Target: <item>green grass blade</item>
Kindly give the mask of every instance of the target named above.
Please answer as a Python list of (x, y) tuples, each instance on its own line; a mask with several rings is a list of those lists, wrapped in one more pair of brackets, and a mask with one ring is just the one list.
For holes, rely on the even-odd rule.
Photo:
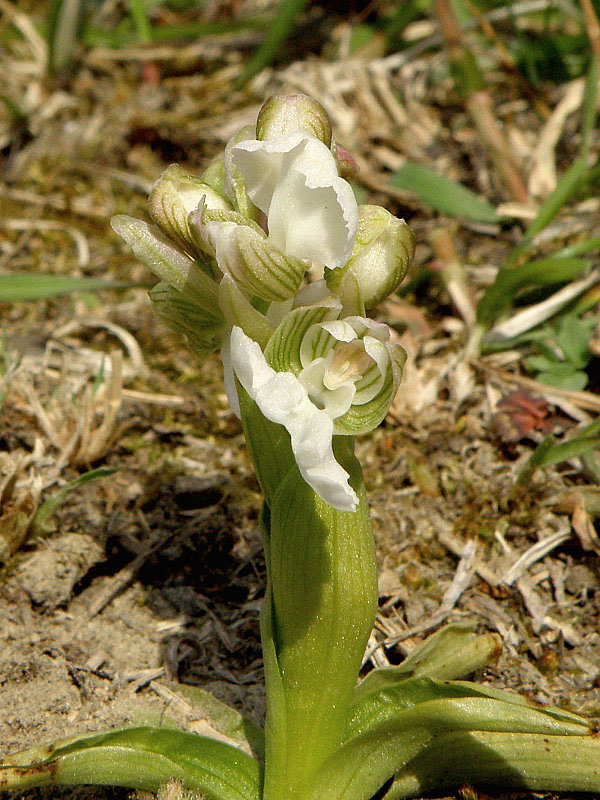
[(35, 273), (29, 274), (13, 274), (0, 274), (0, 302), (35, 301), (59, 296), (78, 291), (96, 291), (108, 289), (123, 289), (136, 287), (144, 284), (122, 281)]
[(523, 486), (528, 482), (536, 469), (545, 466), (557, 464), (574, 457), (587, 455), (600, 446), (600, 415), (594, 422), (580, 429), (577, 435), (565, 442), (557, 443), (553, 436), (549, 436), (542, 440), (526, 463), (517, 477), (515, 487)]
[(182, 731), (160, 728), (130, 728), (89, 736), (77, 737), (50, 747), (37, 748), (7, 758), (0, 765), (0, 790), (21, 789), (39, 786), (88, 784), (121, 786), (155, 793), (170, 778), (181, 780), (186, 788), (202, 793), (209, 800), (260, 800), (260, 772), (258, 762), (240, 750), (222, 742)]
[(79, 476), (62, 487), (58, 490), (39, 507), (35, 514), (30, 527), (30, 535), (35, 536), (44, 535), (53, 532), (56, 528), (52, 520), (53, 516), (64, 502), (69, 494), (87, 483), (113, 474), (118, 470), (113, 467), (102, 467), (87, 472)]
[(580, 151), (580, 157), (583, 161), (587, 161), (592, 135), (595, 129), (596, 116), (596, 112), (598, 100), (599, 66), (595, 57), (591, 57), (590, 66), (586, 83), (583, 109), (582, 134), (582, 139)]
[(137, 35), (139, 43), (150, 43), (153, 39), (152, 30), (148, 19), (144, 2), (141, 0), (128, 0), (128, 4), (130, 9), (130, 13)]
[(590, 267), (591, 262), (586, 259), (549, 257), (528, 262), (518, 267), (505, 267), (500, 269), (493, 284), (489, 286), (480, 300), (477, 309), (477, 320), (485, 326), (491, 325), (508, 306), (512, 305), (518, 293), (523, 289), (557, 284), (570, 281), (582, 274)]
[(539, 210), (537, 215), (529, 226), (520, 242), (510, 255), (506, 266), (513, 265), (529, 246), (537, 234), (543, 230), (575, 195), (588, 178), (588, 169), (586, 160), (580, 157), (575, 160), (571, 166), (561, 177), (555, 189), (545, 200)]
[(51, 73), (56, 73), (67, 67), (72, 59), (78, 40), (82, 23), (84, 6), (87, 0), (54, 0), (50, 6), (49, 19), (48, 44), (48, 68)]
[(391, 184), (414, 194), (422, 201), (435, 210), (457, 218), (465, 218), (473, 221), (489, 223), (499, 223), (502, 219), (493, 206), (463, 185), (438, 174), (421, 165), (411, 162), (406, 162), (396, 173), (391, 180)]
[(596, 236), (591, 238), (576, 242), (554, 253), (556, 257), (564, 257), (569, 258), (583, 255), (596, 250), (600, 249), (600, 237)]
[(283, 43), (292, 30), (298, 18), (308, 0), (283, 0), (275, 17), (272, 22), (262, 43), (256, 52), (247, 64), (244, 70), (237, 80), (237, 85), (243, 85), (274, 60)]
[(528, 461), (528, 465), (535, 468), (559, 464), (572, 458), (586, 454), (600, 447), (600, 436), (579, 436), (564, 442), (557, 443), (550, 437), (550, 444), (542, 447), (546, 440), (540, 443)]
[[(273, 16), (264, 14), (257, 15), (247, 19), (227, 19), (211, 21), (201, 20), (187, 23), (183, 22), (170, 25), (165, 24), (151, 28), (152, 39), (154, 43), (196, 39), (205, 36), (215, 36), (247, 30), (268, 30)], [(128, 17), (112, 29), (107, 30), (91, 23), (85, 26), (81, 35), (82, 43), (88, 47), (104, 47), (116, 49), (132, 43), (135, 39), (131, 17)]]

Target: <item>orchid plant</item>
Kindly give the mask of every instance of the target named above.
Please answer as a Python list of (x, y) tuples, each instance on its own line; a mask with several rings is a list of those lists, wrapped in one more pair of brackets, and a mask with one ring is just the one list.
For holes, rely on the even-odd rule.
[(106, 783), (153, 791), (174, 778), (182, 790), (214, 800), (362, 800), (403, 798), (469, 783), (538, 789), (600, 791), (600, 743), (584, 719), (561, 709), (543, 708), (515, 695), (456, 679), (495, 658), (501, 645), (496, 635), (477, 636), (461, 626), (449, 626), (418, 647), (400, 666), (372, 670), (357, 684), (378, 601), (375, 551), (361, 470), (353, 451), (354, 436), (372, 431), (385, 417), (400, 383), (404, 354), (388, 327), (366, 314), (398, 287), (412, 259), (415, 239), (406, 224), (376, 205), (358, 206), (348, 179), (356, 172), (353, 158), (334, 141), (326, 111), (310, 97), (274, 96), (261, 108), (256, 127), (242, 129), (199, 179), (172, 165), (163, 173), (148, 199), (152, 224), (125, 216), (114, 217), (112, 227), (162, 280), (150, 293), (157, 316), (174, 330), (186, 334), (191, 350), (201, 358), (221, 348), (227, 396), (242, 425), (264, 498), (262, 526), (268, 580), (260, 617), (267, 706), (264, 731), (213, 700), (215, 738), (167, 728), (130, 728), (68, 740), (8, 757), (0, 769), (0, 788), (13, 789), (49, 784)]

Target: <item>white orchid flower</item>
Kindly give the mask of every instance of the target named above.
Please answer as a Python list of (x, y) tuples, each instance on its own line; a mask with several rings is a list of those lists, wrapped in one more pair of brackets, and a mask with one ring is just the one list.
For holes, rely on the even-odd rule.
[[(254, 401), (266, 419), (284, 426), (290, 435), (291, 447), (302, 477), (320, 497), (336, 509), (354, 512), (358, 504), (358, 497), (348, 483), (349, 475), (335, 459), (332, 446), (333, 422), (329, 415), (315, 406), (302, 382), (291, 372), (277, 372), (268, 364), (258, 343), (249, 338), (239, 327), (235, 326), (231, 334), (229, 353), (232, 369), (243, 388)], [(232, 405), (237, 404), (237, 397), (231, 398)]]
[(354, 510), (357, 498), (348, 483), (348, 475), (335, 460), (331, 443), (333, 435), (353, 435), (373, 430), (385, 417), (399, 384), (405, 351), (389, 342), (390, 333), (387, 326), (362, 317), (337, 318), (341, 310), (339, 302), (329, 298), (317, 305), (298, 308), (288, 313), (270, 337), (263, 352), (259, 344), (235, 325), (224, 360), (228, 374), (226, 382), (231, 405), (240, 413), (233, 373), (266, 418), (284, 426), (290, 434), (292, 450), (303, 478), (328, 504), (343, 510)]
[(270, 365), (278, 371), (290, 370), (304, 387), (313, 404), (331, 418), (335, 435), (356, 435), (372, 431), (385, 417), (399, 385), (405, 354), (401, 347), (390, 342), (390, 331), (388, 326), (363, 317), (354, 316), (338, 319), (340, 307), (324, 301), (321, 305), (296, 308), (288, 314), (271, 336), (265, 349), (265, 355)]
[(215, 257), (220, 270), (233, 278), (245, 292), (271, 302), (279, 302), (294, 298), (306, 271), (314, 261), (331, 269), (342, 267), (351, 256), (358, 225), (358, 207), (350, 185), (338, 175), (335, 158), (327, 146), (317, 138), (303, 131), (264, 140), (248, 139), (232, 143), (225, 161), (226, 181), (233, 204), (239, 206), (242, 191), (264, 215), (266, 232), (250, 218), (239, 212), (208, 209), (202, 206), (190, 216), (190, 224), (206, 247)]
[(318, 262), (332, 269), (343, 266), (351, 256), (358, 225), (358, 207), (351, 186), (339, 176), (336, 161), (330, 149), (318, 139), (301, 131), (269, 139), (240, 141), (232, 149), (233, 161), (243, 176), (248, 194), (256, 206), (266, 215), (270, 241), (288, 256)]

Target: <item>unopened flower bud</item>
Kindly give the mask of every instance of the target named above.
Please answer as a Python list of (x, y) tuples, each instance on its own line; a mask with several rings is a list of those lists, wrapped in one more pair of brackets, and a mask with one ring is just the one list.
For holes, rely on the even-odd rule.
[(342, 146), (336, 143), (332, 149), (337, 162), (339, 175), (346, 180), (351, 181), (357, 178), (359, 170), (358, 163), (352, 154)]
[(333, 291), (341, 291), (343, 282), (351, 277), (357, 283), (361, 299), (366, 309), (372, 308), (392, 293), (399, 285), (406, 273), (414, 255), (414, 234), (405, 222), (395, 217), (381, 207), (372, 205), (359, 206), (359, 219), (358, 230), (351, 258), (341, 272), (332, 272), (328, 278), (328, 286)]
[(291, 95), (274, 95), (265, 102), (260, 111), (257, 119), (256, 134), (258, 140), (265, 140), (288, 135), (293, 133), (302, 132), (315, 137), (324, 143), (329, 148), (331, 144), (332, 134), (330, 121), (326, 111), (320, 103), (304, 94), (295, 94)]
[(204, 200), (204, 206), (212, 210), (231, 210), (231, 204), (211, 186), (194, 176), (187, 174), (179, 165), (173, 164), (166, 169), (154, 185), (149, 198), (149, 211), (153, 220), (164, 233), (184, 250), (193, 254), (196, 252), (196, 240), (191, 234), (188, 222), (189, 214), (197, 209), (200, 202)]
[(210, 163), (209, 165), (202, 174), (201, 178), (202, 182), (210, 186), (219, 194), (224, 197), (226, 197), (226, 188), (225, 167), (223, 158), (219, 158)]

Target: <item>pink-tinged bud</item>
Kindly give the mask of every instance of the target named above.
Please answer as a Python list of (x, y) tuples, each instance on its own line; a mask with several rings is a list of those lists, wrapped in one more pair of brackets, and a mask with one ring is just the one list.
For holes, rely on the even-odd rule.
[(315, 137), (329, 147), (331, 146), (332, 134), (330, 121), (326, 111), (320, 103), (305, 94), (294, 94), (292, 95), (274, 95), (265, 102), (260, 111), (257, 119), (256, 134), (258, 140), (265, 140), (288, 135), (293, 133), (302, 132)]
[(341, 177), (349, 181), (353, 181), (358, 175), (359, 169), (357, 161), (351, 153), (339, 144), (335, 143), (334, 155), (335, 155), (338, 166), (338, 170)]

